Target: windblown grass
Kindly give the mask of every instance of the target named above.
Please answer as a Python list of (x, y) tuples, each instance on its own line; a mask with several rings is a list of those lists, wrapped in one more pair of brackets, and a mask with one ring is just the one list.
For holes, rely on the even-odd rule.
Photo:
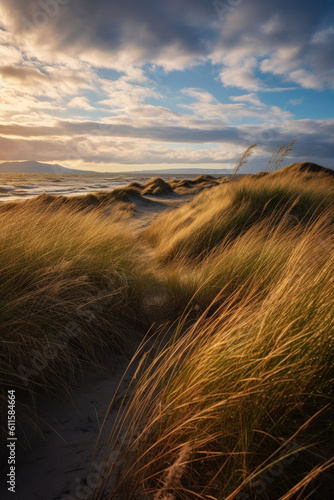
[(234, 178), (242, 168), (249, 160), (253, 155), (258, 144), (256, 143), (251, 145), (241, 154), (241, 155), (238, 161), (235, 166), (235, 167), (233, 171), (232, 178)]
[[(305, 498), (324, 499), (330, 496), (333, 460), (334, 318), (334, 299), (332, 291), (334, 276), (334, 242), (330, 213), (309, 226), (292, 230), (286, 234), (287, 248), (283, 248), (283, 234), (276, 230), (272, 235), (273, 241), (264, 243), (263, 260), (255, 251), (254, 260), (243, 271), (241, 263), (245, 256), (237, 257), (243, 237), (247, 255), (247, 239), (244, 235), (234, 247), (227, 247), (227, 257), (222, 251), (222, 277), (226, 271), (226, 285), (232, 284), (229, 295), (212, 315), (207, 310), (186, 332), (182, 320), (168, 345), (158, 352), (153, 362), (143, 372), (130, 402), (121, 415), (120, 427), (125, 435), (114, 464), (121, 465), (118, 485), (108, 498), (229, 499), (247, 500), (265, 497), (271, 500)], [(238, 270), (249, 276), (247, 291), (243, 289), (247, 279), (241, 275), (238, 283)], [(103, 498), (103, 487), (96, 493), (95, 498)], [(231, 270), (233, 256), (236, 260), (237, 271)], [(253, 234), (255, 248), (262, 241)], [(112, 436), (109, 443), (116, 443)]]
[[(146, 351), (141, 364), (141, 374), (129, 401), (121, 410), (118, 421), (110, 436), (106, 455), (110, 468), (93, 499), (111, 498), (185, 500), (194, 499), (243, 500), (265, 498), (272, 500), (321, 499), (329, 497), (333, 478), (334, 354), (334, 301), (332, 290), (334, 278), (333, 181), (325, 172), (317, 170), (311, 174), (298, 166), (285, 172), (238, 179), (201, 194), (192, 202), (171, 213), (162, 214), (145, 232), (145, 237), (152, 245), (174, 309), (180, 319), (168, 345), (164, 340), (150, 363)], [(116, 483), (108, 490), (109, 479), (117, 478)]]
[(1, 244), (0, 248), (1, 346), (1, 383), (4, 398), (8, 385), (12, 388), (21, 388), (30, 392), (38, 386), (47, 390), (56, 389), (64, 391), (72, 381), (76, 370), (95, 362), (106, 348), (122, 349), (131, 342), (131, 335), (126, 333), (130, 324), (133, 328), (144, 319), (140, 308), (144, 289), (149, 281), (138, 262), (138, 251), (132, 237), (119, 216), (106, 218), (102, 213), (95, 211), (84, 213), (71, 210), (65, 207), (55, 209), (52, 204), (43, 210), (39, 205), (22, 203), (13, 210), (0, 212)]
[(134, 200), (140, 200), (142, 197), (139, 189), (131, 188), (118, 188), (108, 192), (100, 192), (93, 194), (69, 197), (65, 196), (58, 196), (46, 194), (42, 194), (34, 198), (19, 202), (12, 202), (0, 205), (0, 212), (5, 212), (18, 209), (22, 205), (28, 209), (39, 210), (44, 210), (49, 207), (53, 210), (64, 208), (79, 211), (83, 211), (87, 212), (93, 210), (111, 209), (115, 212), (120, 211), (132, 213), (134, 209)]
[(296, 142), (296, 139), (287, 144), (284, 144), (277, 147), (272, 154), (270, 159), (266, 167), (266, 171), (277, 171), (280, 167), (282, 163), (287, 157), (291, 152)]
[[(185, 204), (177, 211), (163, 214), (146, 230), (145, 235), (147, 240), (155, 250), (157, 258), (160, 262), (168, 262), (172, 260), (178, 260), (182, 257), (189, 258), (202, 257), (227, 238), (234, 238), (265, 219), (279, 222), (280, 218), (289, 214), (291, 225), (306, 223), (334, 205), (333, 179), (320, 173), (307, 181), (300, 175), (287, 174), (283, 176), (272, 174), (262, 177), (251, 177), (247, 176), (215, 187), (198, 195), (192, 202)], [(272, 228), (268, 221), (267, 227)]]
[(245, 296), (251, 291), (261, 296), (267, 292), (268, 285), (279, 280), (281, 275), (283, 265), (292, 253), (302, 246), (305, 236), (303, 228), (299, 226), (291, 227), (289, 213), (277, 219), (277, 215), (257, 223), (246, 231), (232, 239), (228, 236), (195, 265), (186, 258), (181, 256), (169, 265), (164, 267), (166, 288), (170, 291), (171, 302), (179, 315), (186, 310), (194, 310), (198, 313), (206, 309), (212, 304), (215, 308), (223, 301), (231, 301), (236, 289)]
[[(1, 344), (1, 378), (4, 391), (13, 385), (29, 392), (67, 390), (78, 369), (95, 362), (106, 348), (125, 348), (135, 327), (160, 322), (159, 309), (177, 321), (169, 336), (157, 336), (157, 345), (151, 353), (146, 342), (138, 352), (144, 353), (134, 378), (134, 390), (129, 391), (107, 445), (102, 482), (96, 489), (93, 498), (172, 500), (247, 500), (252, 499), (289, 500), (330, 498), (333, 460), (334, 333), (334, 232), (334, 175), (315, 164), (295, 164), (280, 171), (219, 181), (202, 176), (192, 181), (171, 181), (166, 185), (157, 178), (143, 185), (132, 184), (113, 195), (105, 193), (65, 202), (63, 198), (37, 199), (0, 210), (1, 244), (0, 250)], [(205, 186), (212, 187), (178, 209), (164, 213), (139, 236), (134, 237), (126, 220), (132, 212), (134, 199), (181, 191), (192, 192)]]

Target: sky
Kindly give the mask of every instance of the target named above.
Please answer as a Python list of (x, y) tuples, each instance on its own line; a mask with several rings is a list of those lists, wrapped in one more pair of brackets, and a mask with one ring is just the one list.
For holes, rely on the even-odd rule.
[(311, 161), (334, 168), (334, 1), (327, 0), (121, 0), (0, 0), (0, 161), (37, 160), (76, 168), (103, 171), (119, 171), (179, 167), (232, 168), (241, 152), (251, 144), (258, 143), (256, 165), (263, 166), (275, 147), (297, 138), (290, 161)]

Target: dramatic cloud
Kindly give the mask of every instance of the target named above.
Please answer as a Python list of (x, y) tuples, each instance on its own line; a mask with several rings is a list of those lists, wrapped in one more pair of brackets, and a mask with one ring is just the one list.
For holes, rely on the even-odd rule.
[(145, 62), (153, 62), (164, 65), (169, 69), (183, 69), (186, 64), (193, 64), (194, 59), (206, 56), (208, 52), (207, 40), (215, 36), (215, 30), (211, 27), (215, 14), (211, 3), (203, 0), (171, 0), (164, 2), (149, 0), (138, 2), (134, 0), (113, 1), (107, 0), (45, 0), (10, 0), (2, 2), (1, 12), (5, 21), (17, 35), (23, 36), (32, 43), (40, 47), (45, 52), (64, 53), (81, 58), (99, 66), (115, 67), (124, 70), (127, 65), (139, 65)]
[(173, 163), (232, 163), (241, 150), (251, 142), (259, 142), (263, 155), (279, 144), (298, 139), (294, 152), (296, 158), (319, 157), (329, 166), (333, 161), (333, 117), (324, 103), (334, 99), (334, 3), (330, 0), (273, 0), (165, 0), (158, 2), (151, 0), (94, 0), (2, 0), (0, 7), (0, 132), (1, 160), (37, 159), (87, 163), (120, 164)]
[(223, 63), (225, 67), (220, 74), (220, 78), (225, 85), (236, 86), (251, 90), (258, 90), (265, 86), (263, 80), (258, 77), (260, 73), (264, 74), (268, 73), (282, 77), (282, 81), (294, 82), (305, 88), (320, 89), (327, 87), (334, 88), (334, 71), (333, 67), (334, 53), (334, 4), (331, 0), (318, 2), (312, 0), (298, 1), (285, 0), (270, 2), (263, 0), (240, 0), (240, 5), (227, 11), (222, 21), (220, 39), (214, 50), (214, 62)]
[[(262, 125), (246, 125), (207, 129), (176, 127), (145, 127), (137, 128), (132, 126), (104, 124), (92, 122), (58, 122), (48, 127), (8, 125), (0, 126), (0, 145), (4, 161), (12, 158), (12, 150), (16, 149), (16, 159), (21, 160), (32, 157), (46, 162), (51, 153), (53, 159), (59, 161), (82, 161), (113, 164), (190, 163), (230, 163), (235, 161), (241, 150), (251, 143), (260, 142), (260, 154), (270, 154), (276, 145), (290, 142), (291, 138), (296, 136), (296, 126), (299, 130), (298, 140), (294, 150), (294, 158), (298, 161), (305, 159), (322, 162), (327, 166), (334, 167), (333, 161), (327, 160), (334, 157), (334, 120), (302, 120), (296, 121), (292, 120), (281, 126), (277, 124), (270, 127)], [(169, 143), (182, 143), (184, 147), (172, 148), (168, 147)], [(197, 149), (190, 146), (199, 143), (210, 147)], [(134, 150), (133, 141), (138, 141)], [(219, 147), (213, 146), (219, 142)]]

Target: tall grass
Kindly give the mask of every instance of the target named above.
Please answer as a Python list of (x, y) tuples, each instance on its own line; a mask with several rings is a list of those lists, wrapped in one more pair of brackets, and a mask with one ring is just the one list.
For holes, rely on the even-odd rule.
[(277, 146), (272, 154), (268, 163), (266, 167), (266, 171), (277, 171), (280, 167), (282, 163), (287, 157), (291, 152), (295, 143), (296, 143), (296, 139), (287, 144)]
[[(286, 235), (287, 248), (283, 248), (282, 233), (274, 232), (272, 241), (264, 244), (264, 255), (271, 256), (273, 269), (256, 255), (253, 265), (247, 265), (244, 274), (248, 274), (252, 285), (244, 292), (245, 279), (242, 275), (238, 284), (236, 271), (230, 294), (212, 315), (208, 310), (191, 326), (184, 330), (184, 320), (180, 322), (168, 346), (158, 351), (153, 362), (144, 369), (128, 407), (124, 409), (116, 432), (126, 433), (118, 453), (120, 467), (118, 484), (107, 498), (230, 499), (267, 498), (271, 500), (304, 498), (329, 499), (331, 484), (330, 468), (334, 465), (333, 444), (334, 334), (334, 300), (332, 290), (334, 278), (334, 258), (331, 214), (327, 214), (307, 227), (290, 230)], [(223, 273), (229, 274), (226, 264), (228, 257), (222, 252), (221, 257)], [(102, 487), (95, 492), (95, 498), (103, 498), (103, 488), (108, 483), (106, 478)], [(255, 237), (254, 247), (261, 241)], [(240, 238), (236, 248), (242, 249)], [(235, 251), (233, 257), (242, 259)], [(112, 435), (109, 443), (116, 443)], [(243, 270), (237, 261), (237, 269)], [(109, 452), (115, 452), (111, 445)]]
[[(214, 248), (227, 237), (234, 237), (245, 232), (256, 223), (262, 221), (266, 218), (279, 222), (280, 218), (289, 214), (290, 223), (294, 225), (307, 222), (321, 213), (326, 209), (332, 208), (334, 204), (333, 180), (327, 176), (314, 175), (312, 180), (305, 181), (302, 176), (287, 175), (280, 177), (270, 174), (264, 177), (255, 178), (248, 176), (233, 182), (223, 184), (200, 194), (191, 202), (182, 206), (177, 211), (163, 214), (146, 230), (145, 235), (147, 240), (154, 248), (157, 258), (161, 262), (167, 262), (178, 259), (183, 256), (187, 258), (203, 257), (206, 253)], [(271, 228), (269, 222), (266, 227)]]
[(283, 264), (302, 242), (304, 229), (302, 226), (293, 227), (290, 223), (289, 211), (283, 215), (279, 213), (256, 223), (245, 232), (231, 239), (228, 235), (204, 257), (195, 264), (184, 257), (176, 258), (171, 264), (164, 267), (164, 279), (174, 307), (179, 314), (186, 310), (204, 311), (212, 304), (216, 308), (219, 303), (227, 300), (231, 302), (233, 295), (237, 289), (244, 295), (252, 291), (261, 296), (267, 292), (268, 285), (280, 279)]
[[(143, 187), (134, 186), (117, 193), (116, 198), (105, 195), (68, 202), (63, 199), (44, 199), (0, 209), (1, 243), (0, 247), (1, 369), (2, 392), (0, 402), (0, 416), (4, 413), (6, 389), (17, 387), (32, 395), (39, 390), (67, 391), (78, 370), (84, 370), (99, 360), (107, 348), (122, 349), (130, 343), (137, 328), (177, 318), (169, 333), (157, 334), (155, 347), (144, 340), (136, 355), (141, 358), (134, 379), (107, 444), (102, 480), (92, 498), (172, 500), (206, 499), (221, 500), (330, 498), (333, 460), (334, 319), (333, 312), (334, 252), (333, 248), (334, 180), (316, 165), (312, 171), (298, 168), (220, 182), (199, 178), (198, 185), (208, 182), (210, 188), (175, 210), (164, 213), (138, 236), (127, 219), (134, 209), (132, 197), (169, 191), (157, 178)], [(172, 189), (190, 189), (181, 180)]]
[(77, 370), (97, 361), (106, 348), (124, 349), (133, 340), (125, 327), (131, 325), (133, 329), (143, 318), (141, 303), (144, 291), (149, 281), (139, 263), (137, 246), (119, 214), (107, 219), (103, 212), (93, 211), (88, 213), (76, 212), (65, 207), (55, 209), (52, 205), (43, 209), (38, 205), (23, 203), (13, 210), (0, 212), (0, 288), (1, 306), (0, 345), (2, 394), (1, 401), (5, 398), (7, 387), (23, 389), (31, 393), (38, 387), (49, 390), (53, 389), (64, 392), (73, 379)]
[(251, 145), (240, 155), (240, 157), (235, 166), (232, 174), (232, 178), (234, 178), (242, 168), (249, 160), (253, 155), (258, 144), (256, 143)]

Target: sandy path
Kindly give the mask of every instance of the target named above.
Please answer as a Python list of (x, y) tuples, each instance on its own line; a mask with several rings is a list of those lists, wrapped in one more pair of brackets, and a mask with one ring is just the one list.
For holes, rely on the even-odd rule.
[[(54, 397), (49, 401), (38, 401), (39, 425), (42, 435), (34, 433), (31, 429), (26, 431), (30, 444), (30, 450), (23, 452), (18, 446), (17, 483), (17, 490), (15, 495), (8, 492), (1, 496), (1, 499), (14, 498), (21, 500), (70, 500), (86, 498), (96, 479), (96, 472), (103, 460), (105, 439), (116, 417), (118, 409), (118, 403), (122, 398), (131, 379), (135, 366), (127, 373), (119, 388), (120, 383), (131, 357), (120, 354), (112, 354), (109, 360), (104, 362), (103, 372), (98, 375), (85, 377), (72, 391), (71, 397), (72, 401), (63, 401)], [(89, 477), (88, 473), (94, 449), (100, 430), (111, 400), (116, 393), (115, 403), (108, 415), (101, 437), (101, 443), (94, 458), (94, 464)], [(24, 442), (23, 436), (18, 435), (19, 441)]]
[(170, 194), (157, 197), (146, 197), (148, 201), (141, 201), (138, 203), (136, 205), (135, 213), (133, 218), (134, 224), (134, 229), (138, 234), (155, 219), (163, 212), (167, 210), (172, 210), (177, 208), (184, 203), (192, 198), (192, 196), (183, 196), (174, 193)]
[[(112, 354), (103, 363), (103, 372), (98, 375), (84, 377), (71, 392), (71, 400), (63, 401), (54, 397), (47, 401), (38, 401), (37, 409), (40, 419), (38, 424), (41, 431), (39, 435), (31, 429), (25, 429), (31, 447), (23, 449), (18, 444), (17, 453), (17, 486), (15, 495), (7, 491), (5, 475), (1, 475), (1, 499), (5, 500), (15, 498), (19, 500), (79, 500), (88, 498), (96, 478), (96, 472), (102, 463), (105, 450), (104, 443), (118, 412), (117, 403), (125, 392), (135, 369), (136, 364), (129, 370), (118, 390), (119, 384), (128, 366), (131, 356), (122, 354)], [(163, 211), (176, 208), (188, 198), (175, 195), (168, 195), (137, 204), (133, 220), (138, 234)], [(100, 430), (111, 400), (116, 392), (115, 406), (111, 409), (101, 435), (101, 442), (94, 457), (93, 467), (89, 475), (93, 452)], [(25, 441), (22, 435), (21, 444)]]

